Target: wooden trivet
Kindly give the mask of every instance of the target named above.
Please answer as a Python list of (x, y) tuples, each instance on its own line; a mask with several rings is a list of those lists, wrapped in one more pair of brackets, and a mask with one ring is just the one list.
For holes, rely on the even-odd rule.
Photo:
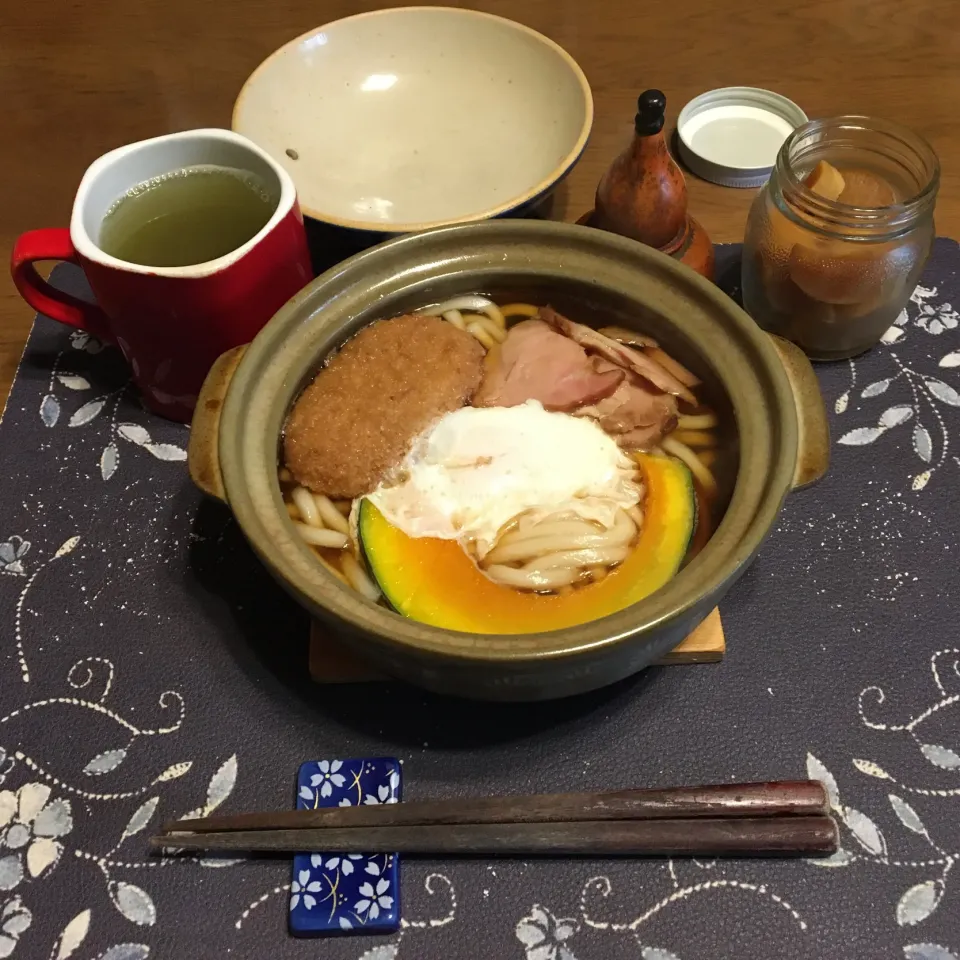
[[(314, 681), (322, 683), (344, 683), (382, 681), (389, 679), (350, 653), (327, 629), (314, 621), (311, 625), (309, 656), (309, 672)], [(658, 661), (659, 665), (709, 663), (722, 660), (725, 650), (725, 639), (719, 611), (715, 609), (679, 646)]]

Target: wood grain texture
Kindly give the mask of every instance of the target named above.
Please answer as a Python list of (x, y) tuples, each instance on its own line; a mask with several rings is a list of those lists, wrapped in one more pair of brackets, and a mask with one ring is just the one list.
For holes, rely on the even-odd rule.
[[(630, 137), (637, 94), (654, 85), (666, 92), (668, 130), (685, 101), (706, 89), (735, 83), (771, 87), (797, 101), (810, 116), (850, 113), (878, 114), (908, 124), (931, 140), (945, 167), (937, 216), (939, 234), (960, 235), (960, 70), (960, 5), (951, 0), (774, 0), (765, 2), (690, 0), (683, 4), (639, 4), (621, 0), (473, 0), (472, 6), (522, 21), (556, 39), (581, 63), (593, 87), (596, 104), (594, 134), (581, 163), (563, 187), (554, 211), (558, 218), (574, 220), (591, 207), (598, 178)], [(233, 100), (247, 75), (268, 53), (287, 40), (323, 22), (376, 7), (402, 5), (388, 0), (332, 0), (320, 5), (310, 0), (212, 0), (206, 4), (187, 0), (70, 0), (3, 5), (3, 39), (0, 51), (0, 241), (7, 257), (15, 236), (26, 229), (67, 224), (74, 191), (86, 166), (102, 152), (126, 142), (182, 128), (229, 124)], [(726, 189), (689, 178), (690, 210), (716, 242), (740, 240), (753, 192)], [(33, 312), (18, 298), (5, 269), (0, 284), (0, 389), (5, 396), (29, 328)]]
[(764, 856), (829, 855), (837, 850), (838, 834), (834, 821), (826, 815), (757, 819), (698, 819), (489, 824), (254, 831), (203, 834), (175, 833), (150, 838), (152, 848), (164, 848), (275, 852), (324, 849), (342, 852), (394, 852), (418, 855), (520, 857), (529, 856), (565, 857), (570, 856)]
[(817, 780), (708, 785), (667, 788), (644, 788), (586, 793), (492, 796), (339, 807), (220, 815), (164, 823), (162, 832), (184, 831), (202, 833), (272, 829), (343, 828), (484, 823), (538, 823), (612, 820), (806, 816), (828, 816), (830, 807), (825, 787)]

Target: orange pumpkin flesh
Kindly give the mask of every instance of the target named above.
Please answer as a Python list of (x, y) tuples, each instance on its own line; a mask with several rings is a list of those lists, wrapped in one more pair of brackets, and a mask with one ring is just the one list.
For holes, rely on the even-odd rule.
[(695, 526), (696, 510), (694, 490), (689, 470), (675, 459), (643, 455), (640, 465), (645, 480), (644, 521), (637, 546), (622, 564), (601, 580), (563, 595), (527, 593), (496, 584), (481, 573), (457, 542), (428, 538), (412, 538), (390, 524), (369, 500), (362, 501), (359, 522), (360, 539), (369, 567), (392, 607), (401, 614), (424, 623), (453, 630), (485, 634), (517, 634), (552, 630), (592, 621), (625, 608), (656, 591), (672, 578), (684, 559)]

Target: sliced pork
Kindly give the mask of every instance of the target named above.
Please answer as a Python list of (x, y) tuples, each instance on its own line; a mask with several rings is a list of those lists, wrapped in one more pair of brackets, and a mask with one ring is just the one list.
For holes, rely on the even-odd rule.
[[(547, 409), (592, 418), (625, 449), (651, 449), (677, 427), (678, 398), (697, 403), (684, 380), (693, 376), (677, 364), (675, 373), (669, 364), (576, 322), (570, 321), (549, 307), (543, 307), (536, 318), (519, 323), (511, 329), (504, 343), (487, 353), (484, 381), (473, 399), (474, 406), (516, 406), (534, 398)], [(638, 335), (637, 342), (661, 354), (654, 341)]]
[(672, 373), (641, 351), (625, 345), (585, 325), (574, 322), (559, 314), (548, 306), (540, 309), (538, 317), (553, 329), (574, 341), (586, 350), (593, 351), (617, 365), (631, 371), (666, 393), (679, 397), (692, 405), (696, 404), (696, 399), (688, 387)]
[(677, 400), (673, 395), (654, 390), (642, 379), (634, 374), (629, 374), (612, 395), (594, 404), (585, 406), (575, 412), (579, 416), (586, 416), (597, 420), (599, 426), (616, 439), (619, 445), (627, 449), (649, 449), (658, 445), (663, 438), (677, 427)]
[(490, 351), (487, 357), (484, 379), (473, 399), (473, 406), (517, 406), (531, 399), (539, 401), (547, 410), (569, 412), (609, 397), (626, 378), (626, 370), (599, 357), (590, 357), (582, 347), (541, 320), (525, 320), (512, 327), (502, 345)]

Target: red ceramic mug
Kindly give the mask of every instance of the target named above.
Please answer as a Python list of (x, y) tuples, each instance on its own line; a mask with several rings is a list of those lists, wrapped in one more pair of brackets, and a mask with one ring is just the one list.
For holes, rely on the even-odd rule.
[[(124, 146), (99, 158), (85, 172), (74, 203), (70, 227), (34, 230), (19, 236), (12, 254), (12, 276), (21, 295), (37, 311), (120, 347), (148, 406), (156, 412), (171, 419), (189, 422), (202, 382), (213, 363), (224, 351), (251, 340), (275, 312), (313, 277), (305, 232), (293, 182), (288, 173), (255, 144), (238, 134), (222, 129), (201, 129), (172, 134)], [(153, 267), (124, 262), (105, 253), (98, 245), (101, 222), (113, 203), (134, 186), (152, 178), (196, 164), (214, 164), (252, 172), (264, 182), (277, 204), (269, 221), (255, 236), (227, 255), (204, 263), (180, 267)], [(96, 299), (96, 305), (58, 291), (39, 276), (35, 262), (64, 259), (81, 265)]]

